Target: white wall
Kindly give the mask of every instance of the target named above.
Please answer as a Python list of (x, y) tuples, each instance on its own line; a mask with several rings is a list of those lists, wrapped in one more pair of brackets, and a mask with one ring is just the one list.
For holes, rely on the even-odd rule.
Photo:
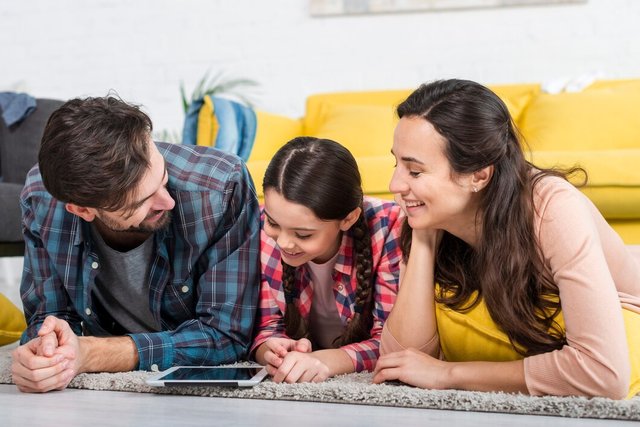
[[(158, 128), (177, 131), (183, 126), (178, 87), (183, 80), (190, 91), (207, 70), (223, 70), (232, 76), (248, 77), (261, 84), (256, 106), (264, 110), (292, 116), (303, 115), (305, 96), (322, 91), (409, 88), (434, 78), (461, 77), (488, 83), (537, 82), (598, 71), (611, 78), (640, 77), (640, 0), (589, 0), (586, 4), (404, 14), (322, 18), (309, 17), (307, 0), (3, 0), (0, 4), (0, 90), (19, 87), (38, 97), (66, 98), (90, 95), (104, 95), (113, 88), (125, 99), (144, 104)], [(19, 305), (17, 282), (23, 261), (18, 257), (0, 262), (0, 289)]]
[(292, 116), (303, 115), (305, 97), (315, 92), (413, 87), (426, 80), (449, 77), (463, 77), (487, 83), (536, 82), (597, 71), (608, 77), (640, 77), (640, 0), (588, 0), (587, 4), (322, 18), (308, 16), (308, 0), (16, 0), (0, 2), (0, 89), (20, 86), (36, 96), (64, 98), (87, 95), (104, 95), (113, 88), (125, 99), (143, 104), (154, 120), (156, 129), (179, 130), (183, 126), (178, 87), (183, 80), (189, 92), (207, 70), (224, 70), (230, 75), (254, 79), (261, 85), (256, 99), (259, 109)]

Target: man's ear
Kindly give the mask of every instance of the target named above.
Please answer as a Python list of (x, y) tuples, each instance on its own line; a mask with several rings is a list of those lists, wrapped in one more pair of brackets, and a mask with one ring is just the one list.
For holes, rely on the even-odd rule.
[(490, 165), (475, 172), (471, 176), (471, 180), (470, 185), (473, 192), (479, 191), (485, 188), (490, 182), (492, 178), (494, 170), (494, 165)]
[(76, 215), (88, 222), (95, 220), (97, 210), (93, 208), (88, 208), (79, 206), (72, 203), (65, 203), (65, 209), (70, 213)]
[(340, 228), (342, 231), (346, 231), (352, 227), (358, 219), (359, 218), (362, 211), (361, 207), (357, 207), (348, 214), (340, 223)]

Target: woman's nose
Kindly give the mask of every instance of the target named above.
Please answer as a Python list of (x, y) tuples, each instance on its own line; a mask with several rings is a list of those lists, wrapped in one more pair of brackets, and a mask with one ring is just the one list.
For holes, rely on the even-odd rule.
[(408, 187), (405, 182), (400, 175), (399, 168), (396, 168), (393, 173), (391, 180), (389, 183), (389, 191), (394, 194), (399, 194), (404, 193), (408, 191)]

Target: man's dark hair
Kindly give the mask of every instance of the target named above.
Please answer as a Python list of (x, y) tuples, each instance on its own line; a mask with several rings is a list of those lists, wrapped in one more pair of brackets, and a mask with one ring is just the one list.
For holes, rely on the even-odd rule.
[(151, 120), (138, 106), (130, 105), (115, 97), (101, 97), (69, 100), (52, 114), (45, 127), (38, 158), (41, 175), (47, 191), (60, 201), (72, 203), (84, 207), (89, 207), (113, 211), (123, 208), (134, 195), (133, 191), (150, 166), (148, 145), (152, 128)]

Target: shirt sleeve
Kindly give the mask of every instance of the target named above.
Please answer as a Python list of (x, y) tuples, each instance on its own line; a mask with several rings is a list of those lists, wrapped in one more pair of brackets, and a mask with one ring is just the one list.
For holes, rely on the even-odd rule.
[(216, 226), (211, 243), (199, 262), (207, 263), (205, 271), (197, 282), (198, 299), (196, 303), (196, 318), (183, 323), (176, 330), (154, 333), (142, 333), (130, 334), (138, 349), (139, 369), (148, 371), (152, 366), (162, 370), (174, 365), (212, 365), (234, 362), (245, 357), (250, 346), (258, 296), (259, 264), (259, 211), (255, 190), (245, 166), (241, 164), (239, 171), (225, 184), (223, 206), (210, 206), (206, 209), (223, 210), (222, 218)]
[(262, 274), (258, 311), (257, 332), (252, 345), (250, 353), (253, 356), (258, 347), (269, 338), (274, 337), (283, 337), (288, 338), (285, 331), (283, 312), (284, 306), (284, 292), (282, 288), (281, 280), (282, 270), (280, 265), (279, 257), (275, 257), (276, 251), (275, 244), (263, 231), (261, 242), (261, 256), (262, 260), (261, 264)]
[(35, 201), (29, 191), (28, 186), (24, 189), (21, 201), (23, 232), (25, 243), (25, 252), (23, 264), (23, 272), (20, 289), (26, 321), (28, 326), (21, 338), (21, 345), (38, 336), (37, 332), (47, 316), (52, 315), (68, 322), (75, 335), (81, 335), (81, 319), (76, 312), (52, 260), (56, 255), (49, 252), (42, 240), (40, 234), (42, 225), (34, 212), (38, 209), (32, 205), (43, 201)]
[(400, 211), (397, 207), (389, 210), (388, 223), (388, 228), (375, 231), (372, 236), (372, 252), (380, 254), (378, 263), (375, 268), (374, 298), (375, 304), (373, 312), (373, 325), (371, 331), (371, 338), (362, 342), (354, 343), (341, 347), (351, 357), (356, 372), (367, 370), (373, 370), (380, 353), (380, 342), (384, 324), (395, 302), (398, 290), (400, 266), (402, 255), (400, 247), (400, 236), (402, 221), (400, 217)]
[(620, 303), (614, 282), (607, 263), (598, 231), (598, 212), (588, 199), (568, 184), (559, 184), (544, 191), (548, 193), (537, 209), (540, 223), (539, 240), (542, 252), (559, 289), (562, 311), (565, 323), (567, 344), (558, 350), (529, 357), (524, 360), (526, 386), (532, 395), (581, 395), (623, 398), (628, 393), (630, 368), (625, 330)]

